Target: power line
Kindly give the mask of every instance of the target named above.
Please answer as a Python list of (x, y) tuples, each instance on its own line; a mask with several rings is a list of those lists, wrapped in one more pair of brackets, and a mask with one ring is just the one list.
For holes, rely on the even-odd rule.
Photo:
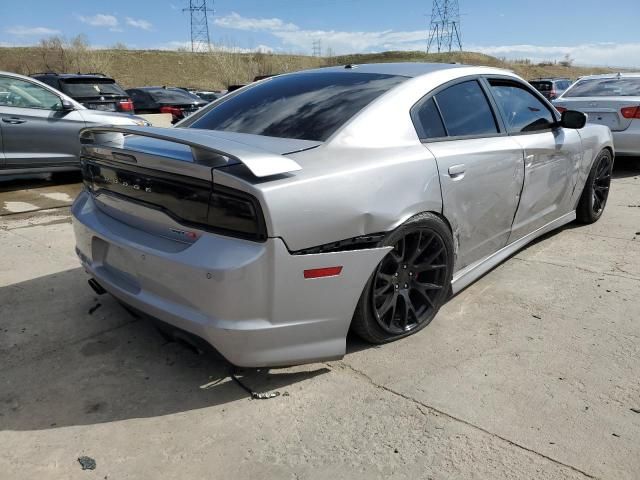
[(454, 49), (462, 51), (459, 5), (458, 0), (433, 0), (432, 10), (427, 43), (427, 52), (428, 54), (434, 46), (439, 52), (445, 51), (450, 52)]
[(214, 15), (214, 10), (213, 6), (214, 0), (189, 0), (189, 7), (182, 10), (190, 12), (191, 42), (191, 46), (192, 52), (206, 52), (210, 51), (211, 47), (209, 27), (209, 14)]
[(322, 48), (321, 39), (320, 39), (313, 40), (312, 48), (313, 50), (313, 56), (316, 57), (321, 57), (322, 55)]

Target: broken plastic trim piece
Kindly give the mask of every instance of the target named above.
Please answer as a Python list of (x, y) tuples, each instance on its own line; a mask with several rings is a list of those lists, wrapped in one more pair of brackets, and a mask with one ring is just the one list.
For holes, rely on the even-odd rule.
[(234, 371), (230, 372), (230, 377), (243, 389), (248, 393), (249, 393), (252, 399), (269, 399), (274, 398), (280, 396), (280, 391), (268, 392), (256, 392), (242, 382), (236, 375)]
[(376, 248), (387, 233), (373, 233), (375, 234), (364, 235), (352, 238), (308, 248), (289, 252), (293, 255), (303, 255), (323, 253), (346, 251), (372, 248)]

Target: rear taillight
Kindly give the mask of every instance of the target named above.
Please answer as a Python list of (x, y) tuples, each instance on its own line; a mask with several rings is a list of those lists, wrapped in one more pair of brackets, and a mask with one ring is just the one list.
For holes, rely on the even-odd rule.
[(262, 241), (267, 238), (263, 215), (258, 201), (250, 195), (240, 191), (214, 184), (210, 197), (207, 224), (216, 229), (223, 231), (235, 236), (239, 236), (253, 240)]
[(563, 112), (567, 111), (567, 108), (565, 107), (557, 106), (555, 107), (556, 109), (559, 113), (563, 113)]
[(131, 114), (134, 110), (134, 106), (132, 101), (130, 100), (121, 100), (118, 105), (119, 105), (119, 110), (125, 112), (131, 112)]
[(182, 118), (183, 114), (183, 110), (181, 108), (172, 106), (161, 106), (160, 108), (160, 112), (163, 113), (168, 113), (172, 114), (174, 118)]
[(640, 119), (640, 106), (632, 106), (628, 107), (625, 107), (621, 109), (621, 113), (624, 118), (629, 119)]

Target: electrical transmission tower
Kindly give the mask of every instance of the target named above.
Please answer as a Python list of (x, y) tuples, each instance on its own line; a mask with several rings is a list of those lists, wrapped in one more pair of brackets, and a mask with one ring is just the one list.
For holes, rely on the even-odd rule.
[(189, 7), (182, 10), (190, 12), (191, 42), (191, 46), (192, 52), (209, 52), (211, 47), (209, 29), (209, 13), (214, 14), (213, 4), (213, 0), (189, 0)]
[(459, 5), (458, 0), (433, 0), (432, 10), (427, 45), (427, 54), (435, 47), (438, 53), (444, 51), (451, 52), (453, 49), (462, 50)]
[(313, 56), (316, 57), (321, 57), (322, 55), (322, 50), (321, 39), (320, 39), (313, 40), (312, 48), (313, 50)]

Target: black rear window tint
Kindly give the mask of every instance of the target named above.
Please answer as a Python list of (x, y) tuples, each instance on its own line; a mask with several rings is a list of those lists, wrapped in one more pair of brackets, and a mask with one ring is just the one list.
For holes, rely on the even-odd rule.
[(152, 89), (150, 88), (143, 91), (150, 95), (153, 100), (159, 103), (176, 104), (190, 104), (200, 100), (198, 99), (194, 99), (187, 92), (177, 89), (168, 89), (160, 88)]
[(76, 79), (67, 79), (61, 80), (63, 91), (72, 97), (93, 97), (107, 95), (127, 96), (126, 92), (113, 80), (107, 79), (85, 79), (80, 78)]
[(638, 78), (611, 78), (589, 79), (580, 80), (564, 93), (564, 97), (594, 97), (617, 96), (640, 96), (640, 77)]
[(548, 91), (552, 89), (552, 85), (551, 82), (532, 81), (530, 84), (539, 91)]
[(436, 94), (435, 98), (441, 112), (447, 132), (449, 136), (463, 136), (493, 134), (498, 133), (497, 125), (492, 110), (482, 89), (477, 81), (473, 80), (454, 85)]
[(223, 101), (187, 126), (193, 128), (227, 131), (277, 137), (324, 141), (353, 116), (376, 98), (407, 78), (400, 76), (351, 72), (315, 72), (286, 75), (265, 80)]

